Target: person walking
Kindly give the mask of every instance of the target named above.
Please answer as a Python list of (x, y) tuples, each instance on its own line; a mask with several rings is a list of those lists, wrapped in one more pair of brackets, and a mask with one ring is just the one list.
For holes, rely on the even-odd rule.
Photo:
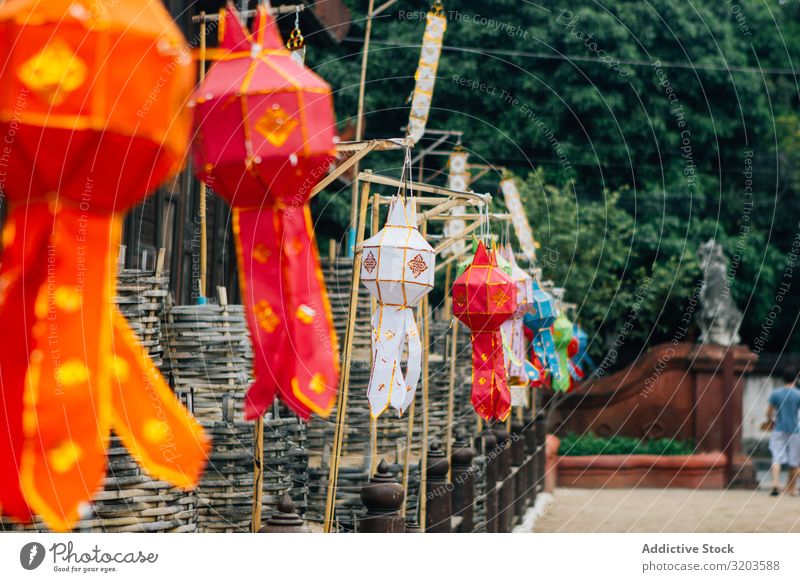
[(781, 470), (783, 465), (787, 465), (789, 473), (784, 492), (793, 496), (797, 496), (796, 485), (800, 471), (800, 413), (800, 389), (797, 384), (797, 371), (793, 369), (786, 369), (783, 375), (784, 385), (774, 390), (769, 398), (769, 405), (767, 411), (767, 421), (766, 425), (772, 428), (769, 444), (770, 451), (772, 456), (772, 487), (771, 496), (779, 495)]

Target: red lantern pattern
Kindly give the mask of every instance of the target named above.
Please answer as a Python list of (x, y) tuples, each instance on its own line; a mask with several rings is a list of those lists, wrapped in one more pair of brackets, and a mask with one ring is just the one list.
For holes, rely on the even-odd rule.
[(196, 171), (208, 186), (228, 200), (234, 208), (233, 224), (236, 239), (240, 282), (255, 352), (254, 383), (246, 395), (245, 414), (248, 419), (260, 417), (277, 395), (304, 419), (314, 413), (327, 417), (334, 403), (338, 382), (338, 350), (307, 203), (313, 186), (324, 176), (333, 158), (334, 117), (330, 87), (310, 70), (294, 61), (282, 41), (266, 4), (259, 5), (252, 35), (242, 26), (234, 8), (230, 4), (220, 17), (220, 55), (193, 96), (196, 135), (193, 148)]
[(480, 416), (487, 420), (493, 419), (506, 420), (511, 410), (511, 399), (506, 375), (500, 326), (516, 311), (516, 286), (513, 280), (498, 267), (494, 251), (490, 254), (484, 245), (480, 242), (472, 263), (454, 282), (452, 291), (454, 315), (472, 330), (473, 368), (472, 404)]

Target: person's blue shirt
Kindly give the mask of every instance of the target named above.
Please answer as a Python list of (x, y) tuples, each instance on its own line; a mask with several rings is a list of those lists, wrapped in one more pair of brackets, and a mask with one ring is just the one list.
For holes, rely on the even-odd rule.
[(774, 430), (786, 433), (800, 433), (800, 425), (798, 421), (798, 414), (800, 411), (800, 392), (797, 388), (785, 387), (774, 390), (769, 398), (769, 403), (775, 410), (775, 423)]

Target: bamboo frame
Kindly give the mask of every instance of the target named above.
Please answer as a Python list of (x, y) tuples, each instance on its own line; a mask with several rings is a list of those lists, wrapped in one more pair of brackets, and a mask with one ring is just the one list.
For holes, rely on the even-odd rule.
[[(292, 14), (298, 11), (304, 11), (306, 7), (305, 4), (299, 3), (301, 4), (286, 4), (274, 7), (270, 7), (270, 11), (272, 15), (279, 15)], [(219, 13), (209, 13), (201, 12), (200, 14), (192, 17), (191, 21), (203, 25), (209, 22), (218, 22), (220, 19)], [(257, 11), (255, 9), (251, 10), (239, 11), (239, 16), (242, 18), (247, 18), (256, 15)]]
[(397, 139), (378, 139), (366, 141), (342, 142), (335, 147), (338, 154), (353, 153), (350, 157), (340, 163), (315, 186), (311, 190), (310, 197), (314, 197), (340, 177), (352, 167), (357, 165), (363, 158), (374, 151), (387, 151), (400, 149), (405, 146), (405, 140)]
[[(400, 180), (393, 178), (369, 173), (361, 172), (357, 178), (361, 181), (368, 181), (373, 184), (394, 187), (398, 188), (405, 187), (417, 192), (424, 192), (450, 198), (456, 198), (464, 202), (470, 202), (476, 205), (480, 206), (491, 203), (492, 199), (492, 195), (488, 193), (463, 192), (442, 187), (432, 186), (424, 183), (416, 182), (409, 180)], [(439, 204), (443, 202), (442, 198), (433, 199), (415, 196), (415, 200), (419, 203), (432, 200)]]
[[(355, 313), (357, 308), (362, 256), (362, 251), (358, 249), (354, 252), (353, 271), (351, 280), (350, 301), (347, 325), (345, 334), (337, 404), (337, 415), (330, 461), (326, 508), (323, 527), (325, 533), (330, 533), (335, 515), (336, 490), (338, 483), (339, 464), (341, 455), (344, 423), (346, 415), (350, 376), (350, 370), (356, 318)], [(370, 182), (365, 182), (362, 190), (359, 211), (357, 229), (357, 243), (362, 243), (364, 239), (370, 190)]]

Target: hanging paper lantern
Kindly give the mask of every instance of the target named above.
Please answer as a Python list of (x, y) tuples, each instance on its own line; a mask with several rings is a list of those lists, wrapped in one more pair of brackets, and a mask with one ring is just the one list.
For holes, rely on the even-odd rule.
[[(578, 382), (582, 381), (585, 376), (584, 372), (576, 363), (576, 359), (579, 349), (579, 342), (577, 338), (573, 336), (567, 347), (567, 352), (570, 380), (569, 391), (574, 390)], [(573, 328), (573, 335), (574, 333), (574, 326)]]
[(530, 344), (530, 358), (525, 360), (525, 369), (530, 388), (537, 388), (542, 386), (547, 382), (548, 378), (546, 369), (541, 363), (536, 353), (533, 332), (527, 326), (523, 326), (523, 329), (526, 345)]
[(415, 74), (416, 83), (411, 102), (411, 108), (408, 125), (408, 134), (416, 144), (424, 134), (431, 106), (437, 71), (442, 49), (443, 38), (447, 27), (447, 20), (444, 14), (441, 0), (436, 0), (426, 16), (426, 26), (424, 31), (418, 68)]
[(505, 369), (500, 326), (513, 315), (516, 309), (516, 287), (512, 279), (498, 267), (494, 251), (490, 255), (481, 241), (478, 245), (473, 262), (455, 281), (452, 288), (454, 315), (472, 330), (473, 368), (472, 405), (485, 420), (496, 419), (505, 420), (510, 412), (511, 402)]
[(516, 181), (512, 178), (506, 178), (500, 184), (506, 206), (511, 216), (516, 236), (520, 243), (521, 250), (532, 264), (536, 262), (536, 244), (533, 237), (533, 233), (524, 208), (516, 185)]
[(527, 346), (524, 333), (523, 317), (532, 305), (533, 299), (532, 278), (518, 266), (511, 245), (505, 245), (499, 254), (508, 264), (511, 271), (511, 276), (516, 286), (517, 292), (517, 308), (512, 317), (502, 325), (501, 331), (506, 349), (506, 368), (512, 399), (512, 404), (516, 406), (523, 406), (527, 403), (527, 399), (525, 390), (528, 384), (529, 372), (526, 368), (525, 359)]
[(327, 417), (334, 403), (338, 382), (338, 349), (314, 237), (308, 201), (313, 187), (325, 174), (333, 156), (334, 120), (330, 87), (319, 77), (292, 59), (282, 42), (266, 4), (259, 4), (252, 36), (241, 24), (231, 4), (221, 14), (220, 36), (221, 60), (212, 66), (193, 97), (196, 137), (192, 148), (197, 174), (213, 189), (232, 204), (240, 282), (255, 353), (254, 372), (255, 380), (246, 397), (245, 414), (249, 420), (261, 416), (277, 395), (300, 416), (306, 419), (312, 412)]
[(540, 347), (542, 361), (547, 367), (554, 379), (559, 379), (568, 372), (560, 370), (551, 328), (558, 315), (555, 299), (548, 293), (543, 290), (535, 277), (532, 281), (533, 298), (531, 307), (525, 314), (523, 319), (524, 325), (534, 333), (534, 343)]
[(113, 302), (123, 210), (140, 201), (171, 173), (179, 170), (188, 142), (190, 120), (181, 108), (192, 89), (194, 72), (185, 41), (160, 1), (118, 0), (97, 11), (81, 0), (14, 0), (0, 5), (0, 42), (7, 59), (0, 75), (0, 131), (5, 137), (2, 191), (12, 204), (3, 234), (4, 250), (0, 275), (0, 328), (7, 339), (0, 351), (0, 419), (0, 511), (23, 521), (38, 513), (52, 530), (69, 530), (79, 518), (79, 508), (101, 484), (106, 470), (106, 450), (111, 429), (152, 476), (186, 488), (195, 486), (206, 460), (206, 436), (169, 389)]
[(568, 347), (572, 339), (572, 323), (565, 314), (561, 313), (556, 319), (553, 325), (553, 337), (556, 351), (559, 363), (559, 370), (565, 371), (558, 377), (553, 377), (553, 390), (566, 392), (570, 386), (569, 362)]
[(531, 362), (539, 373), (540, 379), (540, 386), (551, 387), (552, 383), (552, 374), (550, 370), (544, 362), (546, 361), (543, 348), (541, 342), (537, 340), (533, 340), (532, 347)]
[(591, 372), (596, 366), (588, 352), (588, 345), (589, 341), (588, 334), (576, 323), (573, 327), (573, 336), (578, 340), (578, 351), (575, 357), (575, 363), (585, 374)]
[[(360, 279), (379, 303), (372, 320), (373, 365), (367, 394), (372, 416), (377, 418), (389, 405), (402, 414), (413, 401), (421, 370), (421, 345), (413, 308), (433, 288), (435, 269), (435, 252), (418, 231), (413, 198), (406, 201), (398, 196), (392, 200), (386, 225), (381, 231), (363, 243), (363, 258)], [(406, 372), (402, 370), (401, 359), (407, 345), (408, 353)]]

